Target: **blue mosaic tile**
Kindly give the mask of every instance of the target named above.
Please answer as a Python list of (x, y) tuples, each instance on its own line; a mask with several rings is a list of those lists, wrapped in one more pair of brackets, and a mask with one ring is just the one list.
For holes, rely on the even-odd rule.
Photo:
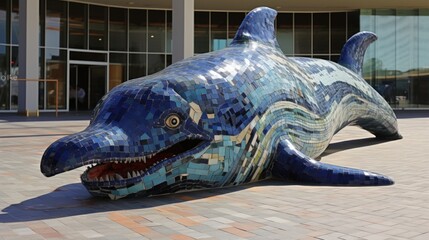
[(382, 139), (400, 139), (395, 115), (387, 103), (360, 75), (363, 56), (368, 45), (376, 39), (374, 34), (367, 32), (358, 33), (345, 44), (339, 63), (318, 59), (286, 57), (281, 51), (275, 38), (274, 23), (276, 12), (268, 8), (257, 8), (247, 15), (230, 46), (222, 50), (196, 56), (178, 62), (155, 74), (126, 82), (116, 87), (103, 97), (95, 110), (89, 126), (83, 131), (58, 140), (45, 151), (41, 163), (41, 170), (44, 175), (51, 176), (86, 165), (90, 166), (81, 176), (82, 183), (94, 196), (106, 196), (116, 199), (127, 196), (158, 194), (195, 189), (228, 186), (274, 177), (314, 184), (339, 185), (384, 185), (394, 183), (391, 179), (382, 175), (365, 171), (326, 164), (313, 160), (326, 149), (333, 135), (345, 126), (353, 124), (362, 127)]

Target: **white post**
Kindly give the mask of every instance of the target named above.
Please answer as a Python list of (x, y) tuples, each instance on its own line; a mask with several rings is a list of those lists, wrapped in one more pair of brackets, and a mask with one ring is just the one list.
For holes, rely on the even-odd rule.
[[(39, 77), (39, 24), (39, 0), (19, 0), (19, 74), (18, 78), (23, 79), (38, 79)], [(34, 81), (18, 81), (18, 112), (27, 114), (27, 115), (36, 115), (38, 112), (38, 82)]]
[(192, 56), (194, 55), (194, 0), (172, 0), (173, 12), (172, 10), (173, 18), (173, 29), (172, 40), (173, 44), (172, 49), (172, 61), (173, 63)]

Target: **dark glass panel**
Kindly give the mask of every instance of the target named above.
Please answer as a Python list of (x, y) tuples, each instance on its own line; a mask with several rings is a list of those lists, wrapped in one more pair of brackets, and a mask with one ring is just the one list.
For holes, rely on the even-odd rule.
[(313, 55), (313, 58), (321, 59), (326, 60), (330, 60), (330, 55)]
[(104, 53), (90, 52), (86, 52), (70, 51), (70, 60), (92, 61), (105, 62), (107, 61), (107, 55)]
[(148, 57), (148, 75), (153, 74), (160, 71), (165, 68), (165, 55), (163, 54), (149, 54)]
[(219, 50), (225, 48), (227, 45), (227, 14), (222, 12), (211, 12), (211, 51)]
[[(0, 43), (6, 43), (10, 42), (8, 40), (8, 10), (7, 12), (8, 6), (8, 1), (2, 0), (4, 1), (0, 1)], [(0, 109), (2, 109), (1, 106), (0, 104)]]
[(418, 11), (410, 10), (397, 10), (396, 15), (396, 68), (395, 66), (396, 74), (396, 83), (395, 102), (399, 108), (408, 107), (415, 107), (414, 104), (418, 104), (418, 100), (415, 96), (415, 92), (412, 86), (418, 90), (418, 41), (414, 41), (418, 38), (419, 33), (418, 30)]
[[(14, 46), (10, 48), (12, 49), (10, 65), (10, 71), (9, 78), (17, 78), (19, 75), (19, 47), (15, 46)], [(18, 107), (18, 81), (11, 81), (11, 102), (10, 109), (15, 111)]]
[(110, 8), (110, 22), (109, 20), (110, 26), (109, 31), (110, 31), (109, 35), (110, 39), (109, 42), (110, 46), (109, 49), (115, 51), (127, 51), (127, 24), (128, 18), (127, 13), (127, 9), (117, 8)]
[(335, 54), (330, 56), (330, 60), (333, 62), (338, 62), (340, 55), (337, 55)]
[(171, 11), (167, 11), (167, 53), (171, 53), (172, 51), (172, 13)]
[(87, 49), (87, 26), (86, 28), (87, 22), (87, 5), (76, 3), (70, 2), (69, 5), (69, 47), (74, 48)]
[(395, 27), (395, 10), (380, 10), (376, 9), (376, 16), (375, 25), (376, 32), (379, 38), (375, 45), (376, 47), (376, 61), (379, 61), (379, 66), (376, 66), (375, 73), (375, 88), (379, 91), (386, 101), (393, 105), (395, 104), (396, 80), (396, 65), (395, 34), (396, 36)]
[(233, 40), (231, 39), (234, 39), (235, 35), (245, 16), (245, 14), (244, 13), (232, 12), (233, 13), (228, 13), (228, 38), (229, 42)]
[(347, 17), (346, 13), (331, 13), (331, 53), (336, 54), (340, 54), (343, 46), (345, 43), (347, 39), (346, 30), (347, 32), (346, 17)]
[(165, 50), (166, 26), (165, 11), (161, 10), (149, 10), (148, 13), (148, 51), (151, 52), (164, 52)]
[(293, 14), (291, 13), (279, 13), (277, 17), (277, 39), (280, 46), (282, 50), (285, 54), (293, 54), (294, 51), (293, 46)]
[(10, 106), (10, 84), (9, 65), (9, 47), (1, 45), (0, 46), (0, 110), (9, 110)]
[(101, 6), (90, 5), (89, 8), (89, 48), (96, 50), (107, 50), (107, 36), (108, 36), (107, 32), (108, 26), (107, 27), (108, 20), (107, 15), (108, 17), (108, 8)]
[(109, 90), (113, 89), (116, 86), (126, 81), (127, 79), (127, 54), (123, 53), (110, 53), (109, 61), (110, 59), (109, 68)]
[(147, 11), (145, 10), (130, 9), (129, 12), (129, 51), (138, 52), (144, 52), (146, 51), (147, 31), (147, 27), (146, 25), (147, 21), (146, 17)]
[(295, 37), (294, 42), (295, 54), (311, 54), (311, 14), (309, 13), (296, 13), (294, 14), (295, 20)]
[(12, 44), (19, 44), (19, 0), (12, 0), (12, 4), (11, 21), (11, 30)]
[(52, 47), (67, 47), (67, 2), (63, 1), (51, 0), (47, 0), (46, 12), (45, 27), (45, 39), (46, 41), (45, 46)]
[[(39, 79), (43, 79), (45, 78), (44, 67), (44, 58), (45, 60), (44, 53), (45, 49), (43, 48), (39, 48)], [(39, 82), (39, 96), (38, 94), (39, 102), (39, 109), (43, 109), (45, 108), (44, 104), (45, 94), (46, 82)]]
[(347, 15), (347, 38), (349, 38), (355, 34), (359, 32), (360, 26), (359, 20), (360, 16), (360, 15), (359, 11), (354, 11), (352, 12), (348, 12)]
[[(66, 73), (67, 65), (66, 67), (67, 57), (67, 51), (58, 49), (45, 49), (46, 73), (46, 79), (57, 79), (58, 81), (59, 94), (58, 95), (58, 104), (60, 109), (66, 109), (66, 102), (67, 98), (66, 91)], [(52, 83), (47, 83), (45, 94), (46, 93), (45, 99), (46, 98), (47, 109), (55, 109), (55, 84), (51, 82)]]
[(329, 13), (314, 13), (313, 16), (313, 53), (316, 54), (328, 54), (330, 53), (329, 48), (329, 17)]
[(167, 56), (166, 54), (166, 67), (170, 66), (172, 63), (172, 55), (168, 54)]
[(194, 52), (197, 53), (204, 53), (209, 52), (209, 41), (210, 43), (209, 36), (209, 13), (207, 12), (195, 12), (194, 17)]
[(129, 79), (132, 79), (141, 77), (146, 76), (146, 54), (129, 54)]
[(419, 74), (418, 81), (416, 81), (416, 85), (419, 86), (416, 91), (414, 95), (417, 97), (416, 101), (420, 107), (429, 108), (429, 9), (424, 9), (419, 10), (418, 29), (419, 34), (418, 39), (418, 44), (419, 48), (418, 53), (418, 62)]

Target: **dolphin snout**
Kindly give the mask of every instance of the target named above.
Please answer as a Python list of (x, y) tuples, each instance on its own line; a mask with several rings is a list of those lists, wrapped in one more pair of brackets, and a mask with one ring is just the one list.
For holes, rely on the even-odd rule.
[(107, 131), (103, 129), (87, 129), (87, 130), (59, 139), (47, 148), (42, 157), (40, 168), (43, 174), (48, 177), (67, 171), (89, 164), (93, 163), (93, 160), (97, 160), (114, 157), (112, 154), (112, 147), (118, 139), (125, 141), (127, 139), (123, 132), (118, 130), (114, 131)]

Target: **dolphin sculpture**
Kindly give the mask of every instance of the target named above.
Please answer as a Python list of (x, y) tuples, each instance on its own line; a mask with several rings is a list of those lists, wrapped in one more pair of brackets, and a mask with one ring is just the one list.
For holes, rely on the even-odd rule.
[(269, 8), (263, 7), (253, 10), (246, 16), (230, 46), (222, 50), (199, 55), (178, 62), (155, 74), (126, 82), (114, 88), (101, 99), (87, 128), (81, 132), (56, 140), (45, 152), (41, 161), (41, 172), (48, 177), (86, 165), (88, 169), (81, 174), (81, 181), (91, 194), (116, 199), (131, 195), (152, 195), (194, 189), (220, 187), (246, 183), (273, 177), (313, 184), (358, 186), (365, 185), (388, 185), (394, 183), (390, 178), (371, 172), (326, 164), (315, 160), (327, 147), (334, 134), (347, 125), (356, 125), (374, 134), (377, 138), (391, 140), (400, 138), (395, 115), (388, 104), (360, 75), (364, 53), (368, 45), (376, 39), (374, 34), (367, 32), (359, 33), (348, 40), (343, 49), (339, 64), (324, 60), (305, 58), (292, 58), (284, 56), (275, 37), (274, 22), (277, 12)]

